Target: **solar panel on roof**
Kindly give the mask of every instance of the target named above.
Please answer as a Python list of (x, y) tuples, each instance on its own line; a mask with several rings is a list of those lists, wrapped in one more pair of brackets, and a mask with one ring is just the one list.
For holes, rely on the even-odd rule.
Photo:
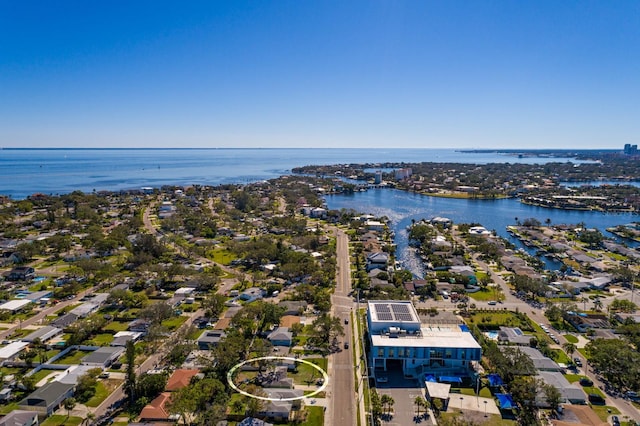
[(383, 321), (393, 321), (393, 317), (391, 313), (389, 312), (381, 312), (383, 313), (378, 313), (377, 318), (378, 316), (378, 320)]
[(391, 312), (389, 306), (385, 304), (378, 304), (374, 305), (377, 312)]
[(410, 311), (408, 306), (404, 304), (390, 304), (391, 308), (396, 319), (396, 320), (409, 322), (414, 320), (413, 316)]
[(383, 321), (392, 321), (393, 319), (393, 314), (392, 316), (391, 311), (388, 306), (388, 305), (381, 304), (377, 304), (375, 305), (374, 305), (376, 313), (378, 320)]

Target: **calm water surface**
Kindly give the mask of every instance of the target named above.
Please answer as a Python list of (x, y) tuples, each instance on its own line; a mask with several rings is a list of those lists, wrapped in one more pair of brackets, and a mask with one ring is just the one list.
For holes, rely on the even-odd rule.
[[(430, 149), (84, 149), (0, 149), (0, 194), (20, 199), (37, 192), (52, 194), (63, 194), (78, 190), (89, 192), (96, 190), (117, 190), (139, 188), (145, 186), (158, 187), (164, 185), (187, 185), (192, 184), (213, 185), (233, 183), (245, 183), (274, 178), (290, 173), (292, 168), (308, 165), (391, 162), (452, 162), (482, 164), (491, 163), (547, 163), (552, 159), (531, 157), (522, 158), (495, 153), (461, 153), (454, 150)], [(559, 158), (552, 161), (581, 161)]]
[[(521, 244), (506, 232), (506, 226), (516, 224), (516, 218), (522, 221), (528, 218), (536, 218), (544, 224), (548, 218), (552, 224), (577, 224), (583, 222), (589, 227), (597, 228), (607, 236), (612, 236), (606, 232), (605, 228), (639, 220), (639, 215), (616, 213), (605, 213), (585, 211), (550, 209), (522, 204), (516, 199), (486, 200), (473, 200), (433, 197), (391, 189), (371, 189), (365, 192), (360, 192), (348, 195), (334, 195), (326, 197), (327, 206), (331, 209), (353, 209), (359, 212), (388, 217), (391, 221), (391, 228), (395, 231), (398, 257), (410, 270), (418, 275), (422, 275), (422, 269), (408, 244), (407, 228), (413, 220), (430, 219), (436, 216), (446, 217), (457, 223), (480, 223), (489, 230), (495, 230), (497, 234), (510, 240), (520, 248)], [(557, 269), (561, 265), (547, 262), (548, 269)], [(637, 246), (633, 242), (627, 241), (630, 246)]]

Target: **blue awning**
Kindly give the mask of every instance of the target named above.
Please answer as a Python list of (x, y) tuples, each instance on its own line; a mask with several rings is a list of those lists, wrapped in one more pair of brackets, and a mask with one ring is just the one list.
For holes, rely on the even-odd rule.
[(487, 377), (490, 387), (501, 386), (504, 384), (502, 378), (497, 374), (489, 374)]
[(425, 381), (430, 382), (437, 382), (436, 378), (435, 376), (430, 374), (426, 374), (425, 377)]
[(462, 379), (461, 377), (451, 376), (440, 376), (439, 379), (440, 382), (455, 383), (462, 383)]
[(510, 409), (515, 408), (515, 404), (510, 394), (495, 394), (495, 395), (498, 399), (499, 404), (501, 409)]

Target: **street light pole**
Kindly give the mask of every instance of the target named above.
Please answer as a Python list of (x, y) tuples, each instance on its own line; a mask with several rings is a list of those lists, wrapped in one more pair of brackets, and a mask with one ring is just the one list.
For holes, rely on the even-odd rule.
[(485, 407), (485, 417), (487, 417), (487, 410), (486, 412), (487, 408), (487, 402), (485, 399), (484, 403)]

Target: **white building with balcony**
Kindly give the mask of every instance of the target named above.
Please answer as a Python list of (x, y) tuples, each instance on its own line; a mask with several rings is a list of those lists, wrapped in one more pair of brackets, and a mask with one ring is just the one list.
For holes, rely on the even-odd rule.
[(409, 301), (369, 301), (367, 317), (370, 341), (370, 351), (369, 356), (370, 366), (375, 370), (400, 369), (406, 377), (419, 377), (424, 374), (432, 374), (438, 376), (447, 376), (451, 375), (464, 376), (471, 375), (473, 369), (472, 362), (478, 362), (481, 358), (481, 347), (465, 325), (422, 324), (414, 305)]

